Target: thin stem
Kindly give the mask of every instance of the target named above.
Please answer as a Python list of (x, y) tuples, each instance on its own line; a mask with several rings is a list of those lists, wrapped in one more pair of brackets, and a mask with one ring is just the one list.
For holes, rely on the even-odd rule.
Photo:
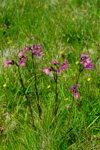
[[(71, 103), (70, 113), (68, 118), (67, 127), (68, 128), (71, 116), (73, 105), (74, 101), (74, 97), (73, 95), (72, 105)], [(84, 69), (83, 67), (82, 70), (80, 65), (79, 71), (78, 78), (77, 76), (76, 84), (78, 84), (80, 75), (81, 73)], [(69, 131), (68, 130), (68, 132), (69, 132)]]
[(31, 102), (29, 98), (26, 94), (25, 89), (21, 75), (20, 70), (20, 68), (18, 64), (16, 63), (15, 63), (18, 68), (19, 78), (21, 85), (23, 89), (24, 94), (29, 105), (31, 115), (32, 119), (32, 124), (33, 122), (32, 126), (34, 127), (34, 130), (36, 130), (36, 128), (34, 124), (33, 113), (31, 106)]
[(55, 90), (55, 114), (57, 113), (58, 107), (58, 103), (57, 105), (58, 99), (57, 86), (57, 70), (56, 72), (55, 81), (56, 85)]
[(41, 118), (42, 112), (39, 102), (39, 96), (37, 86), (36, 74), (35, 70), (34, 59), (32, 54), (33, 65), (34, 71), (35, 84), (36, 97), (37, 104), (39, 115), (40, 119)]
[(80, 65), (79, 72), (76, 83), (77, 85), (78, 83), (81, 72), (85, 69), (83, 67), (82, 70)]
[(74, 96), (72, 102), (70, 109), (70, 113), (68, 118), (67, 127), (67, 129), (70, 121), (72, 110), (73, 105), (74, 101)]

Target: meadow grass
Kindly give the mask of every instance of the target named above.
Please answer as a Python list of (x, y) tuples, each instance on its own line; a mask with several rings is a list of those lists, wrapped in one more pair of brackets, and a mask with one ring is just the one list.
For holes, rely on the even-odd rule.
[[(4, 128), (0, 133), (0, 150), (66, 150), (78, 150), (99, 150), (100, 148), (100, 4), (99, 0), (48, 0), (33, 1), (23, 0), (1, 0), (0, 5), (0, 127)], [(18, 53), (23, 50), (26, 42), (29, 45), (41, 43), (44, 55), (40, 59), (36, 59), (36, 66), (37, 84), (42, 112), (42, 116), (40, 120), (35, 98), (34, 77), (31, 58), (30, 56), (26, 62), (26, 67), (21, 67), (21, 73), (25, 87), (26, 93), (30, 96), (31, 100), (34, 118), (34, 122), (37, 129), (36, 132), (30, 124), (30, 120), (28, 113), (30, 114), (24, 94), (19, 80), (17, 68), (13, 66), (4, 67), (5, 59), (18, 61)], [(63, 72), (61, 76), (58, 74), (58, 93), (59, 107), (56, 115), (53, 114), (53, 110), (55, 103), (55, 83), (53, 77), (45, 75), (43, 72), (44, 67), (49, 67), (51, 62), (55, 59), (59, 62), (63, 62), (60, 52), (63, 52), (67, 60), (70, 65), (67, 71)], [(83, 53), (89, 54), (93, 63), (95, 64), (95, 70), (84, 70), (81, 74), (79, 81), (79, 86), (78, 91), (80, 95), (79, 99), (74, 101), (72, 112), (70, 118), (69, 126), (67, 128), (67, 123), (70, 112), (70, 108), (73, 98), (72, 94), (70, 91), (70, 87), (76, 83), (79, 67), (78, 61), (80, 62), (80, 56)], [(81, 102), (81, 110), (77, 103), (77, 102)]]

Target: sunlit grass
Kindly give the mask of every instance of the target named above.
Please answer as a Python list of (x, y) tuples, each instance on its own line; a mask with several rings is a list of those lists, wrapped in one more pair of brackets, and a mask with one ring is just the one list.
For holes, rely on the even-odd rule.
[[(74, 1), (70, 0), (64, 0), (60, 1), (56, 0), (44, 1), (43, 0), (37, 1), (38, 0), (31, 1), (25, 0), (21, 1), (9, 0), (11, 1), (3, 0), (0, 4), (0, 70), (0, 125), (3, 129), (2, 133), (0, 129), (0, 149), (23, 149), (36, 150), (43, 149), (47, 150), (84, 149), (100, 149), (100, 142), (99, 144), (100, 136), (100, 86), (100, 31), (100, 6), (99, 1), (92, 1), (94, 0), (86, 1), (78, 0)], [(13, 66), (4, 67), (5, 59), (18, 61), (18, 53), (23, 50), (26, 42), (29, 45), (41, 43), (43, 50), (43, 55), (41, 59), (36, 61), (37, 69), (36, 71), (37, 75), (37, 85), (40, 98), (40, 103), (42, 110), (42, 118), (39, 119), (37, 107), (35, 101), (35, 95), (33, 71), (31, 64), (31, 58), (29, 57), (26, 63), (26, 68), (22, 67), (21, 70), (23, 80), (28, 95), (32, 97), (32, 101), (34, 118), (37, 131), (34, 130), (30, 123), (30, 120), (28, 115), (29, 109), (25, 104), (26, 100), (21, 87), (18, 76), (17, 68)], [(49, 67), (51, 62), (55, 59), (60, 62), (63, 62), (62, 55), (64, 55), (70, 65), (69, 69), (60, 76), (58, 77), (59, 108), (56, 117), (53, 113), (53, 109), (55, 102), (55, 84), (51, 73), (50, 76), (46, 76), (43, 72), (44, 67)], [(68, 115), (70, 112), (70, 108), (72, 101), (72, 93), (70, 93), (70, 86), (75, 84), (78, 72), (80, 59), (79, 55), (86, 52), (90, 57), (95, 66), (96, 71), (90, 70), (91, 71), (86, 70), (82, 72), (79, 81), (79, 91), (80, 97), (74, 104), (72, 114), (70, 120), (69, 126), (67, 129), (67, 123)], [(81, 102), (81, 110), (77, 103), (77, 102)]]

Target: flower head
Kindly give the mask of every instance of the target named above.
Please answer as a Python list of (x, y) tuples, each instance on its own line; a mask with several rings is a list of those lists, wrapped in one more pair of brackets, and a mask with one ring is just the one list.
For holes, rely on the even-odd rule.
[(10, 39), (7, 43), (7, 44), (11, 44), (12, 42)]
[(78, 65), (79, 63), (79, 61), (75, 61), (77, 62), (74, 64)]
[(88, 78), (87, 81), (90, 81), (91, 79), (92, 78)]
[(41, 55), (43, 55), (42, 52), (43, 54), (41, 44), (40, 45), (39, 43), (37, 48), (36, 45), (31, 45), (33, 46), (29, 47), (29, 50), (32, 52), (29, 52), (33, 55), (36, 55), (40, 58)]
[(60, 69), (64, 70), (65, 72), (66, 70), (69, 65), (66, 61), (66, 59), (64, 59), (64, 63), (62, 63), (62, 66), (61, 64)]
[(55, 58), (52, 63), (52, 64), (56, 65), (60, 65), (59, 64), (56, 60)]
[(65, 98), (66, 102), (68, 99), (69, 98)]
[(48, 85), (47, 88), (50, 88), (52, 86)]
[(22, 51), (17, 55), (20, 57), (22, 57), (24, 54), (24, 52)]
[(27, 49), (28, 51), (27, 44), (26, 42), (24, 49), (23, 47), (24, 53), (26, 52)]
[(58, 68), (57, 73), (61, 75), (62, 73), (61, 69), (59, 69)]
[(6, 67), (10, 64), (10, 63), (6, 58), (5, 68)]
[(66, 71), (66, 70), (69, 65), (66, 61), (66, 59), (64, 59), (64, 62), (60, 65), (61, 64), (57, 62), (55, 58), (52, 63), (54, 66), (55, 64), (55, 67), (53, 66), (50, 67), (50, 69), (47, 67), (45, 67), (44, 72), (47, 74), (49, 74), (50, 71), (56, 72), (58, 72), (56, 73), (61, 75), (62, 74), (62, 70)]
[(47, 74), (45, 75), (49, 74), (50, 70), (48, 67), (43, 67), (46, 69), (43, 70), (44, 74)]
[(77, 88), (79, 84), (77, 84), (75, 85), (70, 87), (70, 91), (73, 93), (73, 97), (77, 99), (78, 99), (79, 95), (80, 96), (77, 90)]
[(81, 60), (81, 64), (85, 65), (84, 66), (84, 68), (86, 68), (88, 70), (92, 69), (95, 70), (94, 67), (94, 63), (93, 65), (88, 54), (82, 54), (81, 56), (80, 54)]
[(3, 84), (3, 87), (6, 87), (6, 84)]
[(25, 66), (25, 64), (23, 60), (20, 60), (19, 63), (20, 66)]

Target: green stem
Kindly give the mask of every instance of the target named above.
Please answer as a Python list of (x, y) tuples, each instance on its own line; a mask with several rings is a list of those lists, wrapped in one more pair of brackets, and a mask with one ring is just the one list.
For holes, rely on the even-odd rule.
[(23, 91), (29, 106), (32, 119), (32, 125), (34, 128), (35, 131), (36, 129), (36, 128), (34, 124), (33, 111), (32, 111), (30, 98), (26, 95), (25, 89), (21, 75), (20, 70), (20, 68), (18, 64), (16, 63), (15, 63), (18, 68), (19, 78), (21, 85), (23, 89)]
[(34, 60), (33, 54), (32, 56), (33, 64), (34, 72), (35, 84), (36, 97), (37, 105), (38, 110), (39, 114), (40, 119), (41, 118), (42, 112), (42, 110), (39, 103), (39, 96), (37, 86), (37, 82), (35, 69)]

